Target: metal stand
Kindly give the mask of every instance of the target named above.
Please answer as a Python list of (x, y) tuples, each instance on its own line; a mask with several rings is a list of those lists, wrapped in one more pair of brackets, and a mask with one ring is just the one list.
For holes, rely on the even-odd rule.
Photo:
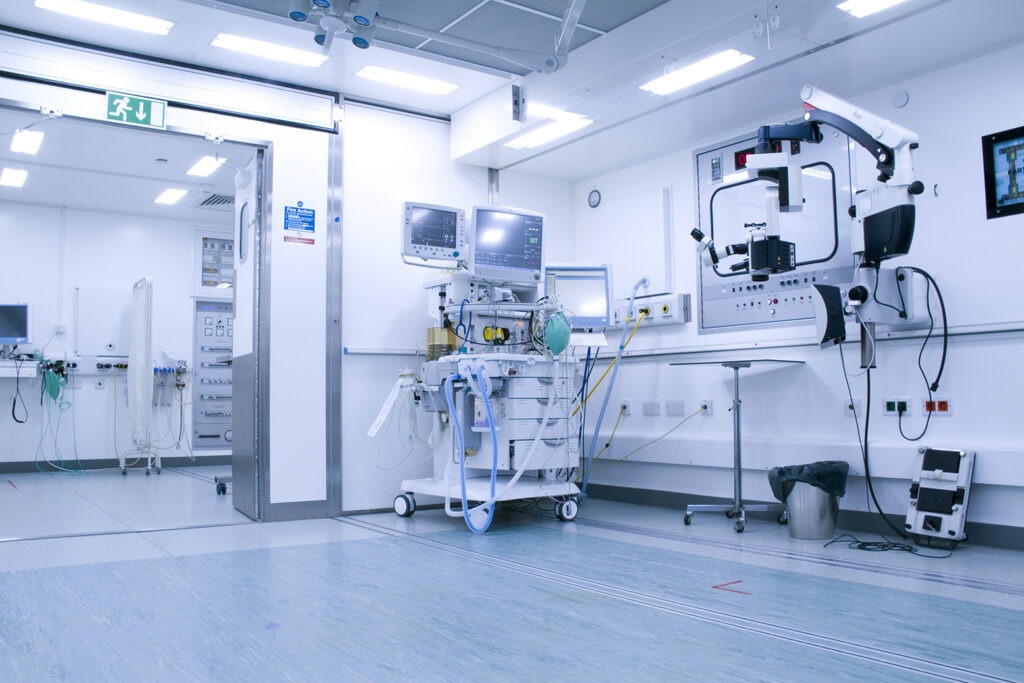
[(741, 368), (747, 368), (756, 363), (785, 363), (802, 364), (802, 361), (765, 359), (706, 363), (674, 363), (673, 365), (719, 364), (734, 371), (733, 423), (734, 459), (733, 467), (734, 479), (734, 497), (731, 504), (701, 504), (687, 505), (684, 511), (684, 524), (689, 525), (694, 512), (724, 512), (728, 518), (737, 518), (734, 524), (735, 532), (744, 532), (747, 511), (768, 512), (779, 512), (777, 520), (781, 525), (787, 522), (785, 505), (780, 503), (766, 503), (744, 504), (742, 498), (741, 420), (741, 405), (739, 383), (739, 372)]

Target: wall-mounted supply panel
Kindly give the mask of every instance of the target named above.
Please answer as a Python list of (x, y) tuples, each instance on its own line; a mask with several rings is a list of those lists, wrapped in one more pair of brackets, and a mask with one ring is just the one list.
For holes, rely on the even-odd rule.
[[(699, 265), (699, 300), (697, 305), (701, 332), (734, 331), (765, 324), (809, 322), (815, 318), (811, 298), (812, 284), (848, 285), (853, 279), (854, 260), (851, 250), (848, 209), (852, 202), (850, 138), (825, 128), (825, 139), (820, 144), (793, 143), (788, 147), (791, 163), (800, 165), (803, 200), (796, 211), (771, 211), (770, 191), (777, 191), (778, 183), (752, 177), (746, 163), (757, 142), (753, 137), (723, 143), (696, 155), (699, 229), (711, 238), (721, 259), (716, 264), (702, 258)], [(795, 269), (755, 277), (742, 265), (749, 256), (741, 250), (727, 255), (728, 246), (741, 246), (776, 223), (779, 239), (795, 244)], [(750, 250), (765, 242), (750, 241)]]
[(234, 282), (234, 241), (231, 237), (212, 233), (196, 232), (196, 292), (205, 296), (220, 297), (230, 297)]
[(230, 448), (232, 441), (232, 374), (233, 326), (232, 303), (228, 301), (195, 300), (193, 367), (193, 450)]

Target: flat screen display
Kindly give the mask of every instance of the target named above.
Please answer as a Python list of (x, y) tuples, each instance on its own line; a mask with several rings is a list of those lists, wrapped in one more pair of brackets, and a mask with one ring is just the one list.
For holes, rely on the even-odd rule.
[(0, 306), (0, 344), (5, 345), (21, 344), (29, 342), (28, 304), (8, 304)]
[(606, 328), (609, 324), (611, 304), (610, 295), (609, 268), (605, 265), (554, 265), (545, 268), (545, 295), (551, 298), (556, 298), (560, 305), (564, 307), (573, 329)]
[(473, 274), (500, 282), (514, 284), (536, 284), (540, 282), (543, 259), (543, 215), (531, 212), (500, 207), (474, 207)]
[(465, 232), (465, 211), (459, 208), (420, 203), (408, 202), (404, 206), (403, 233), (403, 256), (428, 260), (459, 260), (463, 258), (466, 247)]
[(1024, 212), (1024, 126), (990, 135), (986, 135), (982, 138), (987, 217), (990, 219)]

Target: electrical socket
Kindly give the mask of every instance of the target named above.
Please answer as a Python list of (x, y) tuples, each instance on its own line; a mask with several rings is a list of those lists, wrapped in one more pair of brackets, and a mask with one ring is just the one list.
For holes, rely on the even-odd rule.
[(848, 399), (843, 402), (843, 414), (848, 417), (853, 417), (862, 415), (862, 400), (859, 398), (854, 398), (852, 402)]
[(66, 326), (62, 323), (55, 323), (53, 327), (53, 334), (56, 336), (60, 336), (66, 333)]
[(653, 417), (661, 416), (662, 403), (660, 399), (645, 399), (642, 403), (642, 413), (644, 416)]
[(702, 414), (707, 417), (711, 417), (713, 414), (713, 401), (709, 399), (702, 399), (699, 404), (704, 410)]
[(921, 405), (923, 415), (931, 415), (935, 417), (952, 415), (953, 403), (948, 397), (933, 396), (931, 400), (924, 400)]
[(911, 407), (912, 403), (909, 398), (901, 397), (896, 398), (886, 398), (883, 403), (883, 409), (884, 415), (889, 416), (896, 417), (900, 415), (907, 416), (911, 415)]
[(620, 403), (620, 411), (623, 416), (629, 416), (631, 413), (631, 400), (627, 399), (623, 399)]

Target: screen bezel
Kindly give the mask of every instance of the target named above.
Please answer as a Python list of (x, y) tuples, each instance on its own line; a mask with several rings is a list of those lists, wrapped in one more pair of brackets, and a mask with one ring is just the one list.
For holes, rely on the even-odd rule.
[(613, 303), (611, 296), (611, 282), (610, 267), (606, 264), (550, 264), (544, 267), (544, 277), (545, 295), (550, 296), (549, 287), (549, 279), (553, 274), (556, 278), (561, 274), (573, 274), (579, 276), (593, 273), (601, 278), (604, 282), (606, 309), (605, 316), (582, 316), (569, 311), (568, 315), (572, 329), (593, 329), (610, 327)]
[[(471, 252), (470, 261), (472, 274), (486, 280), (502, 284), (525, 285), (540, 285), (543, 272), (545, 246), (544, 231), (545, 215), (535, 211), (503, 206), (474, 206), (472, 211)], [(488, 264), (477, 264), (477, 246), (479, 217), (482, 212), (497, 213), (503, 213), (522, 217), (541, 218), (541, 249), (540, 266), (537, 270), (529, 269), (508, 269), (495, 267)]]
[(0, 304), (0, 309), (5, 308), (23, 308), (25, 312), (25, 337), (4, 337), (0, 336), (0, 345), (20, 345), (30, 343), (31, 337), (31, 309), (27, 303), (14, 303), (10, 304)]
[(1024, 213), (1024, 201), (1002, 207), (998, 206), (996, 191), (994, 154), (996, 145), (1008, 141), (1019, 139), (1024, 145), (1024, 126), (1007, 130), (982, 137), (982, 145), (987, 218), (990, 219)]
[[(403, 234), (402, 253), (403, 257), (426, 260), (431, 259), (457, 261), (464, 259), (468, 250), (465, 222), (465, 210), (461, 208), (420, 202), (405, 202), (403, 208)], [(413, 226), (412, 215), (417, 210), (439, 211), (456, 214), (456, 233), (455, 246), (450, 249), (439, 247), (416, 246), (413, 242)]]

